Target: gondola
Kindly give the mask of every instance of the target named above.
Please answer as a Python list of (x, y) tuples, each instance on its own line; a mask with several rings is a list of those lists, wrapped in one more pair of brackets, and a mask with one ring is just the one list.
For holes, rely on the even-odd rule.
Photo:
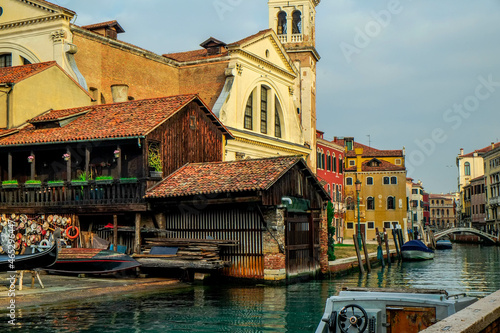
[(0, 272), (14, 271), (25, 270), (32, 270), (36, 268), (42, 268), (49, 267), (55, 263), (57, 259), (58, 255), (58, 246), (56, 240), (51, 248), (46, 251), (30, 254), (20, 255), (16, 255), (11, 259), (8, 254), (0, 255)]
[(59, 273), (82, 274), (102, 274), (113, 273), (134, 268), (140, 266), (141, 264), (129, 256), (115, 251), (89, 248), (62, 248), (57, 261), (51, 266), (47, 270), (51, 272)]

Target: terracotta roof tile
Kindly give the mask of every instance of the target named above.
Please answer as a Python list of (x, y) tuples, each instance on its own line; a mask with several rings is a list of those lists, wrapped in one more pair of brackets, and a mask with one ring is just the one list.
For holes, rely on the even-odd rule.
[(73, 14), (77, 14), (75, 12), (71, 10), (61, 6), (55, 4), (48, 1), (42, 0), (38, 0), (38, 2), (45, 4), (50, 7), (53, 7), (67, 11)]
[(284, 174), (297, 163), (303, 159), (298, 156), (289, 156), (287, 157), (280, 157), (250, 160), (246, 160), (226, 162), (215, 162), (188, 164), (174, 172), (157, 185), (147, 192), (146, 198), (161, 198), (187, 196), (203, 194), (267, 190)]
[(108, 21), (94, 24), (90, 25), (83, 26), (81, 27), (88, 30), (92, 30), (100, 28), (111, 27), (116, 27), (117, 33), (120, 33), (125, 32), (124, 30), (116, 20), (111, 20), (113, 21)]
[(235, 42), (228, 45), (228, 47), (235, 46), (239, 46), (253, 39), (262, 35), (264, 35), (272, 31), (272, 29), (264, 29), (266, 30), (259, 31), (259, 32), (255, 34), (244, 38), (240, 40)]
[[(476, 150), (470, 153), (462, 155), (459, 155), (459, 158), (466, 157), (473, 157), (474, 153), (478, 153), (480, 155), (491, 151), (492, 149), (491, 145), (490, 145), (480, 149)], [(494, 144), (494, 148), (496, 148), (500, 147), (500, 142), (498, 142)]]
[(148, 99), (119, 103), (82, 107), (66, 110), (56, 110), (32, 119), (32, 123), (66, 118), (71, 115), (88, 112), (63, 127), (47, 128), (37, 128), (33, 123), (23, 128), (18, 132), (0, 139), (0, 146), (77, 141), (83, 141), (95, 139), (120, 138), (143, 136), (147, 134), (174, 114), (184, 106), (198, 97), (194, 95), (180, 95), (171, 97)]
[(33, 75), (41, 72), (46, 69), (56, 65), (56, 61), (51, 61), (49, 62), (38, 63), (19, 66), (7, 67), (0, 68), (0, 83), (16, 83), (21, 81)]
[[(362, 172), (385, 171), (404, 171), (405, 167), (400, 165), (396, 165), (386, 161), (375, 159), (379, 162), (379, 166), (371, 166), (370, 163), (374, 159), (370, 160), (369, 160), (362, 163)], [(345, 169), (346, 172), (354, 172), (358, 171), (356, 166), (353, 166)]]
[[(354, 141), (352, 150), (346, 152), (346, 157), (356, 157), (355, 148), (363, 148), (363, 152), (362, 157), (403, 157), (403, 150), (381, 150), (368, 146), (355, 142)], [(344, 139), (339, 139), (336, 143), (344, 146), (345, 144)]]

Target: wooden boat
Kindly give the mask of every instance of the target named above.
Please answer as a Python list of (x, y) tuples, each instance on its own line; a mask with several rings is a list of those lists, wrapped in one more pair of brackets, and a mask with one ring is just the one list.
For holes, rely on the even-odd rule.
[(436, 249), (442, 250), (445, 249), (452, 249), (452, 244), (450, 240), (447, 240), (441, 239), (436, 241)]
[(380, 333), (395, 332), (414, 333), (418, 332), (474, 303), (478, 298), (468, 297), (464, 294), (450, 296), (446, 291), (431, 289), (379, 289), (357, 288), (344, 288), (339, 294), (328, 298), (323, 316), (317, 328), (315, 333), (326, 333), (337, 332), (342, 333), (361, 332)]
[(401, 250), (402, 258), (407, 261), (416, 260), (426, 260), (434, 258), (434, 251), (427, 247), (422, 241), (418, 240), (411, 240), (402, 245)]
[(112, 273), (139, 267), (141, 264), (129, 256), (125, 254), (108, 250), (88, 248), (62, 248), (57, 261), (46, 270), (56, 272), (82, 274), (99, 274)]
[(55, 243), (46, 251), (30, 254), (19, 255), (15, 255), (13, 259), (10, 259), (8, 255), (0, 255), (0, 272), (12, 271), (27, 270), (32, 270), (36, 268), (42, 268), (49, 267), (55, 263), (58, 257), (58, 247), (57, 242), (53, 242)]

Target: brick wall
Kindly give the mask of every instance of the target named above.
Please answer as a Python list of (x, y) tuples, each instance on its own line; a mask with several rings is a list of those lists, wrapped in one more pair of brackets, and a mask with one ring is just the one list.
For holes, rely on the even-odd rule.
[(270, 208), (263, 211), (264, 218), (267, 226), (267, 230), (263, 236), (264, 273), (264, 280), (282, 280), (286, 279), (286, 258), (284, 253), (285, 239), (285, 227), (284, 210), (280, 209)]

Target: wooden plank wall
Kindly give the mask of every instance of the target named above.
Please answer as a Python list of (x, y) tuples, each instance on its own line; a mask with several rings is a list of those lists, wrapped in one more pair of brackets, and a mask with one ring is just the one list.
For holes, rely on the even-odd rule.
[(224, 269), (223, 273), (228, 276), (242, 278), (247, 278), (262, 279), (264, 275), (263, 250), (263, 235), (261, 218), (256, 211), (219, 208), (218, 210), (212, 209), (205, 209), (195, 214), (191, 214), (175, 213), (166, 215), (166, 227), (167, 231), (171, 231), (171, 237), (180, 238), (184, 238), (205, 239), (212, 236), (214, 239), (231, 240), (239, 240), (239, 246), (235, 247), (229, 247), (223, 250), (221, 254), (221, 258), (232, 262), (231, 267)]

